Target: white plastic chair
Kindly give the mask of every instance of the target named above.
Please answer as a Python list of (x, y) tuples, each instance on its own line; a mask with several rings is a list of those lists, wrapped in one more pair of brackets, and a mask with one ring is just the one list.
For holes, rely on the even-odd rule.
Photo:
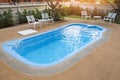
[(35, 21), (35, 19), (33, 15), (28, 15), (30, 16), (26, 16), (27, 20), (29, 24), (33, 24), (34, 26), (34, 30), (36, 26), (36, 24), (40, 24), (40, 22)]
[(85, 11), (81, 11), (82, 18), (87, 19), (87, 18), (91, 19), (91, 15), (90, 15)]
[(52, 18), (47, 14), (49, 13), (41, 13), (42, 19), (46, 21), (46, 23), (50, 21), (52, 21), (53, 24), (53, 18)]
[(109, 21), (114, 23), (115, 19), (117, 15), (117, 13), (113, 13), (111, 19)]
[(105, 21), (107, 21), (111, 23), (114, 22), (116, 17), (117, 13), (107, 13), (109, 14), (102, 19)]

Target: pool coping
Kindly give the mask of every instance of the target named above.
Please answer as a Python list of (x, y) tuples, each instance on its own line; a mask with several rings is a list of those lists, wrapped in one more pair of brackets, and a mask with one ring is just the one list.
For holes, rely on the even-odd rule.
[(89, 54), (96, 48), (100, 46), (107, 41), (109, 36), (112, 31), (111, 29), (106, 28), (106, 30), (103, 34), (103, 37), (99, 39), (99, 40), (94, 43), (90, 44), (93, 46), (90, 46), (90, 45), (86, 47), (86, 48), (71, 56), (67, 60), (56, 65), (52, 66), (45, 67), (44, 65), (44, 67), (34, 66), (30, 66), (21, 62), (7, 53), (2, 50), (2, 44), (4, 43), (0, 43), (1, 44), (0, 47), (1, 47), (0, 50), (2, 53), (0, 53), (0, 57), (4, 62), (5, 63), (9, 66), (16, 70), (17, 71), (30, 75), (42, 75), (40, 76), (51, 75), (57, 73), (59, 73), (65, 70), (70, 68), (71, 67), (79, 61), (85, 57)]

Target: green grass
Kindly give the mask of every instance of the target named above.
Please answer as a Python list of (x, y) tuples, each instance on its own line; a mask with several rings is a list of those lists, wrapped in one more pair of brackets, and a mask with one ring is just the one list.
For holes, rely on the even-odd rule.
[(67, 17), (73, 18), (82, 19), (82, 17), (77, 15), (70, 15)]
[[(83, 19), (82, 16), (74, 15), (69, 15), (68, 17), (72, 18)], [(86, 20), (91, 20), (89, 18)]]

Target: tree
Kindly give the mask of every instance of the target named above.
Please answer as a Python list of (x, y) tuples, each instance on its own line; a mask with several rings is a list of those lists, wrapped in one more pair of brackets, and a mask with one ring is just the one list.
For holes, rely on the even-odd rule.
[(103, 0), (105, 1), (111, 5), (117, 14), (117, 20), (120, 20), (120, 0)]
[(62, 6), (61, 4), (60, 6), (60, 1), (62, 0), (46, 0), (47, 2), (47, 3), (51, 9), (52, 13), (52, 14), (54, 21), (59, 21), (61, 17), (61, 10), (60, 10)]

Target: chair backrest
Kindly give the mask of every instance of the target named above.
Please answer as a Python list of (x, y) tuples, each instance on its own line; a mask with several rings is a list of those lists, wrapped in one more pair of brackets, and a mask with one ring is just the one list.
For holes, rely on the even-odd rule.
[(86, 15), (88, 15), (86, 10), (85, 12), (84, 10), (84, 15), (88, 16)]
[(46, 18), (44, 14), (45, 13), (41, 13), (42, 19), (45, 19)]
[(84, 16), (84, 11), (81, 11), (81, 15)]
[(48, 14), (49, 13), (44, 13), (45, 16), (48, 20), (50, 18)]
[(49, 17), (48, 13), (41, 13), (42, 19), (49, 19)]
[(112, 17), (113, 13), (108, 13), (107, 17), (110, 18)]
[(31, 19), (34, 23), (35, 21), (35, 19), (33, 15), (31, 15)]
[(111, 18), (115, 19), (115, 18), (117, 14), (118, 13), (112, 13), (112, 17)]
[(26, 16), (28, 23), (36, 22), (35, 21), (35, 19), (33, 15), (29, 15), (31, 16)]
[(81, 15), (83, 16), (87, 16), (87, 12), (85, 11), (81, 11)]
[(30, 16), (26, 16), (28, 23), (32, 22), (31, 21), (31, 20)]

